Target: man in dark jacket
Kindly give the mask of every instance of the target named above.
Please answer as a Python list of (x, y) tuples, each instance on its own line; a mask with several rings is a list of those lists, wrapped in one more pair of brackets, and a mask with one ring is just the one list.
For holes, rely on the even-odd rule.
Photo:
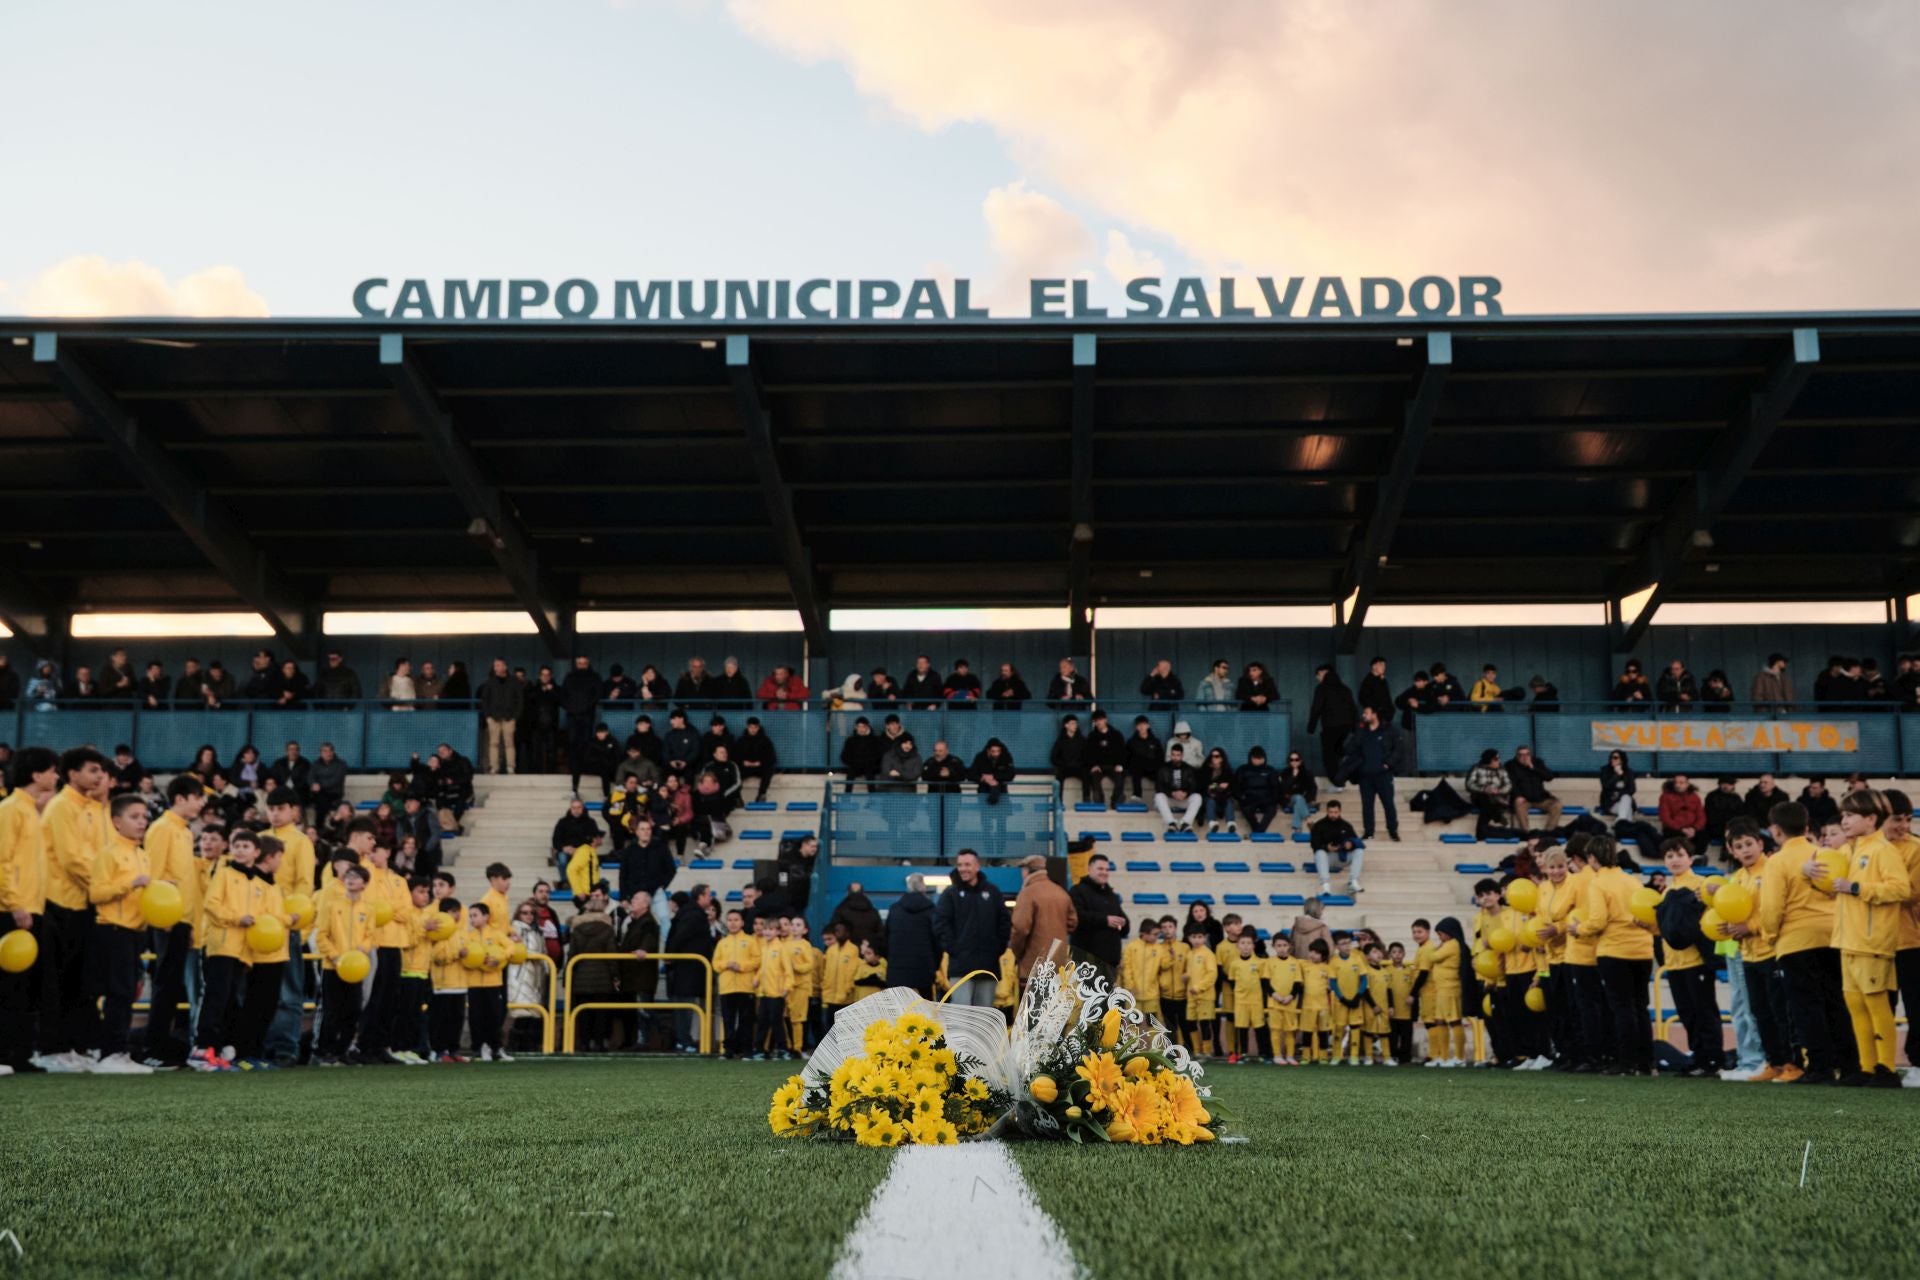
[[(1001, 973), (1001, 962), (1010, 942), (1012, 922), (1003, 892), (991, 884), (981, 872), (978, 853), (965, 848), (956, 855), (954, 879), (938, 900), (934, 920), (935, 941), (946, 955), (949, 980), (956, 984), (948, 998), (950, 1003), (991, 1009)], [(982, 969), (995, 976), (965, 978), (969, 974)]]
[(687, 669), (675, 680), (674, 699), (683, 706), (696, 708), (708, 705), (717, 695), (715, 691), (715, 677), (707, 671), (703, 658), (695, 656), (689, 659)]
[(583, 801), (576, 795), (569, 803), (567, 811), (556, 823), (551, 837), (551, 848), (559, 865), (564, 865), (565, 856), (570, 854), (581, 845), (597, 845), (606, 833), (596, 820), (585, 812)]
[(851, 882), (846, 895), (834, 909), (829, 920), (829, 925), (841, 924), (847, 926), (849, 938), (856, 946), (864, 940), (880, 947), (885, 939), (885, 930), (882, 918), (859, 882)]
[(1164, 658), (1159, 660), (1143, 680), (1140, 689), (1141, 695), (1153, 702), (1179, 702), (1185, 698), (1184, 684), (1173, 670), (1170, 660)]
[(345, 663), (343, 652), (333, 649), (328, 651), (312, 687), (312, 695), (316, 703), (344, 703), (358, 700), (363, 696), (361, 683), (356, 671)]
[[(652, 957), (662, 950), (660, 925), (652, 912), (652, 894), (642, 891), (631, 895), (623, 893), (622, 912), (616, 917), (613, 950), (629, 954), (633, 958), (616, 962), (615, 975), (620, 999), (649, 1004), (656, 999), (660, 962)], [(629, 1032), (628, 1043), (632, 1048), (651, 1049), (665, 1042), (669, 1030), (664, 1010), (635, 1010), (633, 1014), (620, 1014), (620, 1021)]]
[(1070, 939), (1070, 946), (1084, 952), (1116, 971), (1119, 967), (1123, 945), (1129, 926), (1120, 897), (1110, 886), (1111, 862), (1107, 855), (1095, 853), (1089, 861), (1087, 877), (1077, 882), (1068, 892), (1077, 922)]
[(1516, 748), (1507, 770), (1515, 801), (1512, 808), (1516, 824), (1522, 832), (1529, 829), (1530, 809), (1537, 806), (1544, 811), (1546, 829), (1559, 827), (1563, 804), (1545, 785), (1557, 777), (1543, 760), (1536, 756), (1531, 748), (1523, 745)]
[(662, 745), (665, 767), (668, 774), (686, 779), (701, 761), (700, 735), (690, 728), (685, 709), (675, 708), (670, 714), (668, 732), (663, 736)]
[[(1087, 736), (1085, 785), (1084, 792), (1087, 800), (1094, 803), (1108, 803), (1110, 808), (1116, 808), (1121, 801), (1128, 753), (1127, 741), (1111, 725), (1105, 710), (1096, 710), (1092, 717), (1092, 727)], [(1103, 797), (1102, 786), (1110, 787), (1110, 793)]]
[[(706, 916), (706, 907), (712, 903), (712, 889), (704, 884), (695, 884), (689, 892), (673, 894), (671, 903), (672, 917), (667, 933), (666, 953), (672, 955), (696, 955), (711, 959), (716, 944)], [(667, 961), (667, 998), (677, 1001), (703, 1002), (710, 993), (708, 968), (694, 961)], [(675, 1010), (675, 1041), (677, 1050), (685, 1055), (699, 1051), (699, 1037), (695, 1029), (698, 1016), (693, 1010)], [(705, 1029), (711, 1043), (718, 1030), (710, 1026)]]
[(1343, 776), (1340, 771), (1345, 744), (1359, 717), (1354, 697), (1331, 664), (1321, 664), (1316, 670), (1316, 689), (1312, 700), (1307, 728), (1309, 734), (1320, 732), (1324, 767), (1329, 779), (1330, 789), (1336, 792), (1343, 789)]
[(478, 707), (486, 725), (486, 767), (489, 772), (512, 773), (516, 770), (515, 732), (525, 697), (525, 685), (513, 679), (505, 659), (497, 658), (492, 661), (491, 673), (481, 684), (477, 692)]
[(637, 893), (646, 893), (657, 898), (666, 892), (678, 869), (667, 842), (648, 817), (641, 817), (634, 822), (633, 841), (622, 851), (620, 859), (619, 886), (622, 898), (626, 899)]
[(1377, 656), (1370, 660), (1368, 674), (1361, 679), (1357, 693), (1358, 704), (1362, 707), (1373, 706), (1383, 722), (1392, 720), (1394, 700), (1386, 674), (1386, 658)]
[(527, 689), (525, 716), (529, 771), (536, 773), (554, 772), (561, 720), (562, 691), (554, 681), (551, 667), (543, 665), (539, 668), (538, 679)]
[(560, 687), (560, 700), (567, 717), (569, 765), (574, 777), (573, 787), (577, 790), (584, 757), (595, 726), (602, 683), (585, 654), (576, 656), (573, 667)]
[(1247, 762), (1235, 771), (1234, 798), (1248, 819), (1252, 833), (1264, 832), (1279, 812), (1282, 802), (1279, 792), (1279, 774), (1268, 762), (1264, 748), (1256, 746), (1250, 750)]
[(1376, 796), (1384, 811), (1389, 840), (1399, 842), (1398, 819), (1393, 790), (1394, 773), (1400, 759), (1401, 741), (1398, 731), (1389, 723), (1383, 723), (1372, 707), (1360, 711), (1360, 725), (1350, 736), (1340, 763), (1341, 776), (1355, 777), (1358, 781), (1363, 809), (1363, 838), (1372, 840), (1374, 833)]
[(1125, 771), (1134, 800), (1143, 800), (1143, 782), (1156, 777), (1166, 757), (1162, 740), (1152, 731), (1150, 719), (1143, 715), (1135, 717), (1132, 735), (1127, 738)]
[[(163, 665), (156, 661), (147, 663), (145, 675), (139, 683), (137, 691), (139, 706), (147, 710), (167, 710), (172, 700), (172, 681), (165, 674)], [(4, 658), (0, 658), (0, 710), (11, 709), (13, 699), (18, 696), (18, 676), (5, 663)], [(12, 695), (6, 693), (9, 679), (12, 683)]]
[(1078, 673), (1072, 659), (1066, 657), (1060, 661), (1057, 675), (1050, 680), (1047, 695), (1048, 705), (1057, 710), (1073, 709), (1076, 704), (1088, 702), (1092, 699), (1091, 687), (1085, 676)]
[(274, 660), (271, 651), (263, 649), (253, 655), (250, 672), (241, 692), (242, 700), (255, 703), (272, 704), (278, 701), (283, 688), (279, 665)]
[(1183, 747), (1177, 741), (1168, 750), (1166, 761), (1159, 769), (1155, 781), (1155, 804), (1168, 831), (1190, 832), (1204, 800), (1205, 785), (1199, 765), (1184, 760)]
[(913, 709), (924, 710), (936, 708), (944, 696), (944, 682), (925, 654), (916, 657), (914, 668), (905, 678), (902, 684), (902, 696), (909, 700)]
[(921, 777), (928, 785), (928, 794), (958, 794), (961, 782), (967, 778), (967, 771), (963, 762), (949, 751), (948, 744), (944, 740), (935, 742), (932, 752), (924, 760)]
[(909, 987), (930, 1000), (940, 955), (934, 925), (934, 904), (926, 895), (924, 877), (916, 873), (907, 877), (907, 890), (895, 903), (886, 916), (888, 985)]
[(324, 742), (320, 744), (318, 757), (313, 763), (308, 777), (310, 802), (318, 815), (324, 815), (340, 802), (344, 795), (348, 771), (346, 762), (338, 756), (332, 742)]
[(716, 701), (728, 704), (742, 704), (752, 700), (753, 694), (747, 678), (735, 656), (729, 656), (724, 659), (721, 673), (713, 678), (707, 692)]
[(291, 791), (292, 801), (302, 812), (312, 802), (311, 775), (311, 762), (304, 757), (298, 741), (290, 741), (285, 744), (283, 756), (275, 760), (267, 771), (264, 790), (269, 801), (283, 789)]

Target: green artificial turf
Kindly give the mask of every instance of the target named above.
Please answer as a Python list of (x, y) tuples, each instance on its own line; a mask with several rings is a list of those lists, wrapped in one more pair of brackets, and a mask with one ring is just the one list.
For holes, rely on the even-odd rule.
[[(770, 1137), (766, 1100), (789, 1071), (778, 1064), (597, 1060), (418, 1069), (309, 1070), (258, 1076), (46, 1077), (0, 1081), (0, 1224), (21, 1238), (24, 1262), (0, 1244), (0, 1276), (480, 1276), (823, 1277), (885, 1171), (891, 1153)], [(1101, 1277), (1416, 1276), (1424, 1280), (1526, 1280), (1530, 1277), (1878, 1277), (1911, 1274), (1911, 1241), (1920, 1236), (1920, 1095), (1903, 1093), (1459, 1071), (1215, 1066), (1209, 1077), (1251, 1141), (1182, 1150), (1012, 1143), (1014, 1156), (1090, 1275)], [(959, 1200), (927, 1208), (929, 1241), (970, 1216)], [(1806, 1190), (1797, 1187), (1805, 1139), (1814, 1139)]]
[[(1419, 1277), (1423, 1280), (1526, 1280), (1530, 1277), (1849, 1277), (1912, 1276), (1920, 1230), (1920, 1094), (1485, 1071), (1220, 1065), (1208, 1077), (1251, 1139), (1247, 1144), (1083, 1152), (1051, 1144), (1019, 1144), (1014, 1157), (1090, 1273), (1114, 1277), (1277, 1276)], [(1806, 1140), (1813, 1140), (1805, 1190), (1798, 1187)]]

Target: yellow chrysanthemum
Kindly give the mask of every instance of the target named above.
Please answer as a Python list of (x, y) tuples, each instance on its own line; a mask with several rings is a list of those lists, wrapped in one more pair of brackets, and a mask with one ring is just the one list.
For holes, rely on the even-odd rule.
[(1089, 1106), (1094, 1110), (1106, 1110), (1111, 1097), (1121, 1086), (1124, 1079), (1122, 1071), (1111, 1054), (1090, 1053), (1084, 1056), (1074, 1071), (1077, 1077), (1087, 1082), (1090, 1087)]
[(924, 1145), (952, 1145), (958, 1142), (958, 1131), (954, 1125), (937, 1113), (917, 1117), (910, 1123), (910, 1135), (914, 1143)]
[(975, 1077), (969, 1077), (964, 1081), (963, 1090), (966, 1097), (978, 1101), (983, 1101), (988, 1098), (990, 1092), (985, 1082)]
[(857, 1144), (870, 1147), (885, 1147), (898, 1146), (904, 1135), (904, 1131), (891, 1117), (876, 1109), (869, 1109), (854, 1118), (853, 1129)]
[(957, 1069), (956, 1057), (951, 1049), (942, 1048), (933, 1051), (930, 1056), (933, 1067), (944, 1074), (954, 1074)]
[(921, 1089), (913, 1092), (907, 1098), (910, 1115), (915, 1118), (942, 1114), (944, 1107), (944, 1096), (938, 1089)]

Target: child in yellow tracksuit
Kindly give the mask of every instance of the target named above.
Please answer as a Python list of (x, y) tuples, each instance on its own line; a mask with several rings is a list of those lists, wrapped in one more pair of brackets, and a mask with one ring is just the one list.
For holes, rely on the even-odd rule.
[(362, 1007), (360, 983), (339, 978), (338, 964), (349, 951), (362, 951), (371, 965), (375, 932), (373, 906), (364, 896), (370, 873), (357, 863), (346, 866), (339, 878), (340, 892), (327, 898), (315, 925), (314, 946), (322, 961), (321, 1027), (317, 1038), (316, 1053), (321, 1065), (337, 1065), (349, 1046)]
[(1144, 917), (1139, 921), (1138, 934), (1123, 947), (1121, 967), (1121, 983), (1134, 994), (1136, 1007), (1156, 1017), (1160, 1015), (1161, 967), (1169, 961), (1166, 949), (1159, 945), (1159, 926), (1156, 918)]
[(1188, 1000), (1188, 1025), (1191, 1051), (1196, 1054), (1211, 1054), (1215, 1020), (1213, 1004), (1217, 977), (1217, 962), (1204, 927), (1188, 933), (1186, 960)]
[(821, 973), (821, 992), (823, 1031), (830, 1029), (837, 1011), (855, 999), (855, 974), (860, 962), (860, 948), (851, 941), (847, 927), (843, 923), (829, 926)]
[(1415, 971), (1407, 962), (1403, 943), (1395, 942), (1389, 946), (1387, 970), (1389, 1062), (1405, 1066), (1413, 1061), (1413, 1026), (1414, 1022), (1413, 991)]
[(1302, 967), (1302, 992), (1299, 1030), (1307, 1036), (1307, 1056), (1310, 1061), (1328, 1061), (1331, 1053), (1331, 989), (1332, 975), (1329, 967), (1331, 953), (1324, 940), (1316, 938), (1309, 945), (1307, 958)]
[(469, 966), (467, 1000), (469, 1042), (478, 1061), (512, 1061), (501, 1043), (506, 1011), (505, 972), (510, 943), (496, 931), (489, 904), (483, 900), (468, 907), (469, 926), (464, 935), (457, 935), (463, 960), (477, 953), (481, 958), (477, 967)]
[[(461, 963), (461, 930), (457, 923), (466, 916), (461, 901), (448, 893), (434, 903), (436, 913), (455, 923), (454, 931), (443, 939), (430, 940), (430, 967), (432, 998), (428, 1021), (428, 1038), (433, 1060), (444, 1063), (467, 1061), (459, 1052), (460, 1033), (465, 1016), (469, 970)], [(442, 926), (434, 914), (423, 912), (417, 926), (425, 932)]]
[(402, 950), (399, 1000), (392, 1043), (395, 1052), (404, 1059), (419, 1056), (418, 1051), (426, 1046), (425, 1010), (432, 998), (431, 974), (433, 965), (433, 942), (427, 935), (439, 912), (432, 910), (432, 880), (415, 875), (409, 882), (409, 903), (412, 908), (405, 921), (406, 943)]
[(1860, 1071), (1873, 1086), (1900, 1088), (1900, 1078), (1895, 1071), (1896, 1027), (1890, 993), (1895, 989), (1894, 955), (1899, 937), (1898, 917), (1905, 911), (1913, 890), (1902, 855), (1879, 832), (1892, 810), (1884, 796), (1869, 790), (1850, 793), (1841, 802), (1841, 819), (1850, 842), (1846, 874), (1832, 877), (1835, 906), (1833, 944), (1841, 953), (1843, 994), (1852, 1026)]
[(1463, 1023), (1463, 993), (1460, 966), (1462, 941), (1456, 936), (1443, 933), (1432, 936), (1424, 982), (1418, 986), (1418, 993), (1429, 1036), (1429, 1062), (1444, 1066), (1463, 1066), (1466, 1060), (1466, 1032)]
[(1188, 993), (1186, 973), (1186, 955), (1189, 945), (1178, 937), (1178, 923), (1172, 916), (1164, 916), (1159, 922), (1160, 949), (1165, 955), (1160, 974), (1160, 999), (1161, 1017), (1174, 1044), (1183, 1043), (1188, 1019)]
[(858, 962), (854, 969), (854, 997), (856, 1001), (869, 995), (875, 994), (885, 988), (887, 979), (887, 961), (874, 950), (871, 941), (863, 939), (858, 945)]
[(109, 836), (93, 858), (86, 893), (95, 913), (84, 968), (86, 996), (101, 1000), (96, 1045), (100, 1057), (89, 1069), (98, 1074), (151, 1074), (151, 1068), (133, 1061), (128, 1052), (133, 1006), (141, 976), (141, 954), (149, 928), (141, 912), (142, 891), (151, 879), (147, 852), (140, 846), (150, 819), (143, 799), (135, 793), (123, 793), (111, 802)]
[(1360, 1065), (1367, 1005), (1367, 985), (1362, 957), (1354, 952), (1352, 934), (1342, 931), (1335, 934), (1335, 953), (1328, 963), (1330, 995), (1329, 1014), (1332, 1025), (1333, 1059), (1336, 1063), (1344, 1055), (1350, 1065)]
[(1004, 951), (1000, 961), (1000, 978), (995, 991), (994, 1006), (1003, 1011), (1010, 1025), (1018, 1001), (1019, 989), (1017, 966), (1017, 959), (1011, 949)]
[(761, 944), (761, 956), (754, 989), (756, 997), (756, 1032), (754, 1060), (792, 1057), (786, 1038), (786, 1000), (795, 983), (793, 943), (784, 934), (784, 923), (776, 919), (757, 916), (753, 926)]
[(1378, 1065), (1387, 1065), (1391, 1061), (1388, 1051), (1390, 1008), (1391, 998), (1385, 952), (1378, 942), (1374, 941), (1369, 946), (1364, 958), (1363, 973), (1367, 982), (1367, 998), (1363, 1007), (1364, 1016), (1363, 1031), (1366, 1037), (1369, 1061)]
[(253, 921), (251, 884), (260, 847), (254, 832), (243, 828), (234, 831), (226, 858), (215, 866), (203, 896), (201, 919), (203, 991), (189, 1066), (204, 1072), (232, 1069), (223, 1052), (242, 997), (248, 988), (252, 954), (245, 935)]
[[(262, 951), (247, 945), (251, 960), (245, 996), (232, 1036), (239, 1067), (256, 1070), (265, 1066), (265, 1039), (277, 1010), (283, 976), (290, 959), (291, 927), (284, 932), (278, 945)], [(289, 924), (279, 880), (284, 858), (284, 844), (274, 836), (260, 836), (259, 853), (249, 885), (249, 916), (256, 922), (270, 917)]]
[(1271, 939), (1272, 955), (1264, 962), (1269, 991), (1266, 1011), (1269, 1029), (1269, 1048), (1272, 1061), (1280, 1065), (1298, 1065), (1296, 1041), (1300, 1025), (1300, 1002), (1304, 993), (1304, 969), (1300, 961), (1291, 955), (1291, 943), (1287, 937), (1276, 932)]
[(787, 933), (785, 944), (787, 960), (792, 977), (792, 985), (786, 1000), (785, 1010), (790, 1050), (797, 1053), (805, 1049), (808, 1008), (814, 997), (820, 966), (820, 955), (808, 939), (806, 923), (804, 917), (792, 916), (785, 922)]
[(1255, 933), (1251, 929), (1241, 931), (1236, 944), (1236, 952), (1227, 972), (1232, 990), (1232, 1014), (1235, 1038), (1228, 1055), (1229, 1063), (1238, 1063), (1243, 1053), (1249, 1055), (1257, 1053), (1257, 1032), (1264, 1013), (1264, 996), (1263, 989), (1265, 962), (1254, 954)]
[(730, 909), (724, 917), (727, 933), (716, 942), (712, 959), (724, 1028), (725, 1055), (729, 1058), (745, 1057), (753, 1051), (755, 1018), (754, 993), (762, 956), (761, 941), (745, 932), (743, 914), (737, 909)]
[(1232, 1023), (1231, 967), (1238, 956), (1238, 940), (1243, 928), (1240, 916), (1230, 913), (1222, 918), (1223, 938), (1214, 948), (1217, 975), (1216, 1004), (1219, 1010), (1219, 1033), (1216, 1043), (1231, 1056), (1238, 1049)]

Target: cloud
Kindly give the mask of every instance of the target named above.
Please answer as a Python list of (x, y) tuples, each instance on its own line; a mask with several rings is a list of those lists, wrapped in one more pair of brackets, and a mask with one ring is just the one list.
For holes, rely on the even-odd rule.
[(1079, 217), (1050, 196), (1028, 189), (1021, 180), (989, 191), (982, 207), (995, 257), (995, 273), (985, 297), (998, 314), (1025, 314), (1029, 305), (1028, 281), (1039, 278), (1068, 278), (1089, 273), (1095, 240)]
[(8, 292), (8, 305), (27, 316), (141, 316), (264, 317), (270, 314), (264, 299), (248, 286), (240, 269), (229, 265), (214, 266), (170, 282), (160, 269), (139, 261), (110, 263), (101, 255), (72, 256), (44, 271), (36, 278)]
[(959, 122), (991, 126), (1030, 179), (1088, 214), (1164, 238), (1201, 267), (1295, 274), (1500, 273), (1516, 311), (1909, 306), (1920, 293), (1920, 238), (1910, 234), (1911, 211), (1920, 201), (1920, 166), (1904, 162), (1920, 129), (1920, 6), (1889, 0), (1809, 6), (1794, 0), (1618, 0), (1224, 0), (1174, 7), (1152, 0), (926, 0), (729, 0), (728, 13), (750, 35), (799, 59), (843, 64), (859, 89), (931, 132)]

